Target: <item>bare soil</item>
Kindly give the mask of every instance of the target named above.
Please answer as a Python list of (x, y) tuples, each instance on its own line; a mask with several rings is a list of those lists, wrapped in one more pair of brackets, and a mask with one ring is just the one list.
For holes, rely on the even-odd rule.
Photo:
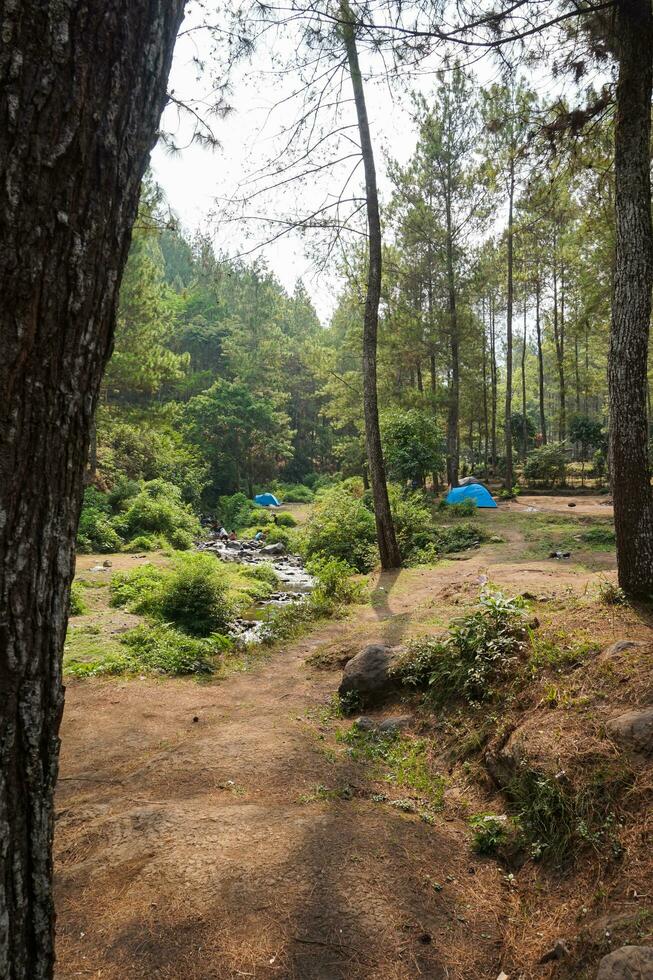
[[(374, 581), (371, 603), (260, 660), (253, 670), (210, 683), (151, 679), (71, 681), (67, 689), (56, 834), (58, 980), (97, 976), (107, 980), (234, 980), (241, 977), (319, 980), (495, 979), (504, 967), (511, 977), (554, 977), (556, 967), (536, 965), (552, 930), (565, 927), (567, 918), (555, 915), (555, 885), (528, 880), (519, 902), (503, 866), (472, 854), (466, 815), (478, 792), (453, 781), (433, 825), (374, 800), (380, 791), (373, 774), (334, 747), (333, 732), (351, 725), (328, 709), (340, 675), (315, 665), (341, 660), (370, 642), (401, 643), (411, 636), (439, 629), (475, 599), (485, 578), (506, 590), (540, 595), (544, 629), (557, 630), (563, 617), (566, 631), (599, 638), (601, 645), (622, 637), (651, 637), (648, 622), (634, 610), (605, 609), (592, 595), (600, 574), (553, 562), (525, 559), (517, 525), (504, 541), (436, 567), (383, 574)], [(574, 916), (585, 899), (583, 885), (564, 885), (564, 908)], [(494, 512), (481, 517), (491, 530)]]

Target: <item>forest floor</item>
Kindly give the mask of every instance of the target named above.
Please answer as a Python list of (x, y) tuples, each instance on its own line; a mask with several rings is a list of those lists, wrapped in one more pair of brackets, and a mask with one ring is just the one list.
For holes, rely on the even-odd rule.
[[(597, 851), (573, 869), (551, 871), (530, 860), (514, 871), (472, 851), (469, 816), (479, 812), (503, 813), (496, 789), (478, 775), (478, 764), (450, 751), (479, 721), (470, 716), (445, 723), (411, 702), (429, 749), (431, 807), (407, 806), (401, 772), (350, 751), (351, 720), (340, 717), (334, 701), (342, 663), (369, 642), (398, 643), (440, 629), (475, 603), (484, 578), (507, 593), (529, 593), (539, 620), (540, 654), (562, 649), (595, 658), (554, 677), (540, 676), (510, 711), (511, 723), (527, 725), (541, 754), (555, 732), (555, 760), (576, 749), (590, 729), (596, 739), (605, 718), (633, 699), (651, 704), (650, 617), (645, 610), (603, 604), (597, 596), (601, 583), (614, 581), (614, 556), (592, 528), (605, 528), (610, 509), (595, 501), (601, 520), (558, 497), (549, 512), (543, 498), (527, 499), (477, 515), (487, 532), (503, 539), (439, 565), (376, 575), (367, 603), (254, 661), (250, 668), (211, 682), (147, 678), (68, 681), (56, 828), (58, 979), (99, 976), (105, 980), (232, 980), (242, 977), (294, 980), (496, 979), (503, 969), (510, 978), (594, 977), (597, 960), (615, 939), (651, 943), (651, 811), (642, 806), (626, 828), (626, 858), (618, 862)], [(627, 661), (597, 653), (620, 639), (647, 641)], [(569, 942), (570, 962), (537, 963), (558, 937)], [(632, 786), (642, 791), (643, 770), (635, 762)], [(547, 558), (557, 548), (573, 551), (568, 561)], [(407, 704), (398, 702), (382, 713), (406, 713)], [(95, 562), (89, 555), (77, 567), (85, 575)], [(112, 570), (136, 559), (116, 556)], [(110, 615), (98, 600), (96, 617)]]

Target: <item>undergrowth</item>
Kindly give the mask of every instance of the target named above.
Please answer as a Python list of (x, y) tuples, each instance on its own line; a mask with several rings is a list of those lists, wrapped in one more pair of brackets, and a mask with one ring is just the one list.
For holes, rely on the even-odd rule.
[(452, 623), (444, 636), (416, 640), (409, 644), (407, 653), (393, 669), (394, 676), (403, 685), (427, 691), (433, 702), (439, 704), (463, 698), (469, 702), (483, 701), (493, 697), (495, 686), (514, 675), (521, 655), (526, 648), (525, 603), (521, 597), (508, 598), (499, 592), (483, 590), (477, 610)]

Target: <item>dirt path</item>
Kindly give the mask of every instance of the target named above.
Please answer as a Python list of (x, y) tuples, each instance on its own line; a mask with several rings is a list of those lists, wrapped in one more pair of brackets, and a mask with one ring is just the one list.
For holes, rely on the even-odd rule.
[[(56, 840), (59, 978), (226, 980), (243, 977), (307, 980), (494, 979), (501, 971), (506, 882), (498, 865), (470, 854), (464, 811), (449, 804), (433, 826), (372, 799), (374, 788), (359, 765), (328, 752), (315, 719), (326, 708), (337, 683), (337, 675), (306, 667), (306, 657), (315, 650), (381, 640), (398, 643), (409, 632), (444, 621), (465, 593), (477, 593), (482, 574), (507, 587), (584, 585), (577, 573), (544, 563), (498, 564), (481, 552), (466, 562), (380, 577), (371, 606), (359, 609), (348, 621), (332, 623), (244, 674), (232, 675), (220, 684), (147, 680), (71, 682), (67, 693)], [(315, 800), (315, 788), (346, 787), (345, 799)]]

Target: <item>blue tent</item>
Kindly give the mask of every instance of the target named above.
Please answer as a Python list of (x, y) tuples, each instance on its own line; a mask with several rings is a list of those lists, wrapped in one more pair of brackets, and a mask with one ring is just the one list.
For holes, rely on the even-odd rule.
[(473, 501), (478, 508), (496, 508), (496, 504), (486, 487), (481, 484), (473, 484), (454, 488), (449, 492), (445, 499), (447, 503), (454, 504), (469, 500)]
[(269, 493), (265, 493), (257, 495), (254, 498), (255, 503), (261, 506), (280, 506), (280, 502), (278, 500), (273, 494), (268, 492)]

